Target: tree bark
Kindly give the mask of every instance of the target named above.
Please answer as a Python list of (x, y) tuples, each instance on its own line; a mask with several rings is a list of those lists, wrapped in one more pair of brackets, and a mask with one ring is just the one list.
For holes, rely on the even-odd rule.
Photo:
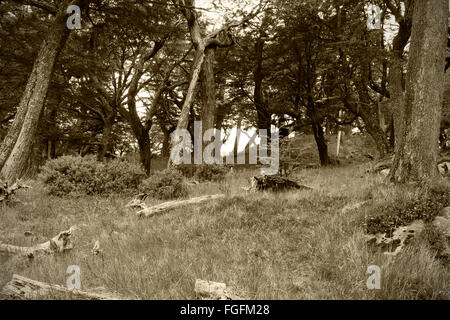
[(112, 116), (106, 116), (103, 120), (103, 124), (102, 137), (100, 149), (98, 152), (97, 159), (99, 161), (103, 161), (106, 155), (112, 155), (113, 143), (113, 139), (112, 132), (114, 115), (110, 115)]
[(400, 140), (396, 142), (397, 146), (390, 178), (396, 182), (419, 181), (427, 181), (438, 175), (437, 164), (439, 131), (444, 89), (444, 67), (448, 22), (447, 18), (448, 8), (448, 0), (424, 0), (415, 2), (414, 7), (407, 79), (405, 101), (402, 107), (403, 116), (401, 125)]
[(253, 97), (255, 106), (257, 113), (257, 121), (258, 129), (266, 129), (268, 137), (269, 139), (271, 135), (271, 118), (272, 114), (268, 109), (268, 105), (267, 101), (264, 96), (263, 89), (263, 81), (265, 76), (263, 70), (263, 58), (264, 40), (258, 39), (255, 45), (256, 65), (255, 69), (253, 72), (254, 88), (254, 92)]
[(170, 155), (170, 131), (165, 128), (161, 131), (163, 131), (164, 138), (163, 139), (161, 155), (164, 157), (169, 157)]
[(214, 71), (215, 47), (210, 47), (205, 49), (205, 56), (202, 69), (200, 76), (201, 80), (202, 103), (201, 115), (202, 125), (202, 134), (209, 129), (214, 128), (214, 124), (216, 107), (216, 99)]
[(61, 232), (56, 236), (49, 240), (44, 243), (38, 244), (31, 247), (26, 247), (11, 245), (0, 243), (0, 252), (23, 254), (29, 257), (34, 257), (39, 254), (48, 254), (61, 253), (65, 251), (73, 249), (73, 245), (71, 237), (76, 228), (77, 227), (73, 226), (67, 230)]
[(323, 128), (319, 122), (314, 120), (313, 119), (312, 126), (314, 136), (317, 146), (318, 149), (320, 162), (321, 166), (326, 166), (330, 164), (329, 158), (328, 155), (328, 149), (324, 134)]
[[(191, 109), (192, 102), (194, 98), (196, 90), (196, 86), (200, 76), (200, 72), (205, 69), (202, 73), (202, 80), (204, 95), (204, 103), (203, 107), (207, 106), (207, 110), (202, 111), (202, 119), (203, 123), (202, 130), (214, 127), (215, 97), (215, 85), (213, 67), (215, 47), (226, 47), (230, 46), (235, 42), (231, 41), (221, 41), (218, 37), (219, 34), (225, 32), (227, 35), (227, 40), (230, 38), (229, 31), (229, 27), (225, 27), (218, 31), (203, 37), (193, 6), (195, 8), (195, 0), (184, 0), (181, 6), (179, 1), (173, 1), (175, 5), (179, 5), (180, 10), (186, 18), (192, 42), (195, 49), (195, 54), (191, 73), (191, 77), (188, 89), (177, 126), (177, 130), (183, 129), (187, 129), (189, 122), (189, 116)], [(172, 141), (171, 146), (172, 150), (179, 141)], [(174, 166), (170, 158), (168, 162), (168, 167)]]
[(143, 166), (147, 175), (151, 174), (150, 173), (151, 167), (152, 152), (151, 151), (151, 143), (149, 135), (149, 132), (144, 130), (144, 134), (140, 137), (138, 138), (138, 142), (140, 153), (140, 159)]
[(214, 195), (206, 195), (184, 200), (175, 200), (166, 202), (150, 207), (144, 209), (137, 212), (137, 216), (142, 217), (151, 217), (164, 212), (188, 205), (194, 204), (199, 205), (205, 202), (211, 201), (212, 200), (224, 198), (226, 196), (223, 194), (216, 194)]
[(36, 281), (16, 274), (13, 274), (12, 280), (5, 285), (0, 293), (7, 297), (14, 299), (39, 299), (48, 298), (53, 299), (61, 297), (66, 297), (77, 298), (81, 300), (120, 300), (131, 299), (129, 298), (120, 296), (116, 294), (108, 292), (102, 288), (98, 288), (97, 290), (91, 289), (90, 291), (70, 290), (63, 286)]
[[(139, 149), (141, 163), (146, 171), (147, 175), (150, 174), (151, 166), (151, 159), (152, 155), (151, 150), (151, 143), (149, 135), (149, 132), (152, 126), (152, 121), (153, 111), (151, 114), (145, 125), (142, 124), (136, 109), (137, 82), (135, 87), (132, 82), (129, 89), (128, 98), (128, 119), (132, 128), (133, 133), (137, 140)], [(152, 106), (152, 111), (156, 106), (155, 102)], [(154, 98), (156, 99), (160, 97), (159, 96)]]
[(57, 57), (65, 43), (70, 31), (66, 26), (66, 17), (67, 1), (64, 1), (54, 21), (53, 25), (50, 29), (40, 48), (31, 73), (28, 79), (26, 87), (21, 99), (16, 116), (12, 125), (0, 148), (0, 163), (1, 169), (0, 173), (7, 181), (12, 182), (21, 177), (26, 169), (26, 165), (31, 152), (33, 137), (36, 135), (40, 116), (43, 108), (53, 70)]
[(404, 96), (405, 92), (403, 65), (404, 65), (404, 50), (407, 44), (411, 34), (413, 4), (413, 0), (406, 3), (405, 13), (402, 17), (400, 8), (391, 7), (399, 27), (397, 35), (394, 37), (392, 45), (392, 52), (390, 60), (388, 80), (389, 84), (389, 108), (387, 118), (391, 124), (389, 128), (391, 131), (391, 144), (395, 146), (397, 141), (401, 146), (402, 133)]
[(165, 41), (154, 42), (152, 50), (142, 54), (137, 63), (134, 74), (130, 83), (127, 96), (128, 112), (126, 113), (126, 117), (130, 124), (134, 135), (138, 141), (141, 162), (148, 176), (150, 174), (152, 153), (151, 150), (151, 143), (149, 133), (153, 124), (153, 116), (155, 115), (157, 107), (163, 91), (166, 89), (166, 84), (170, 76), (170, 72), (175, 66), (167, 72), (156, 92), (150, 110), (144, 123), (142, 123), (137, 111), (136, 104), (136, 98), (141, 88), (139, 86), (139, 82), (146, 70), (146, 62), (155, 56), (160, 51), (163, 46)]
[[(188, 89), (182, 108), (179, 118), (176, 130), (187, 129), (189, 123), (189, 119), (190, 111), (192, 103), (196, 89), (197, 84), (202, 67), (205, 55), (204, 50), (204, 46), (198, 50), (196, 50), (193, 64), (193, 68), (191, 74), (191, 78)], [(170, 150), (172, 150), (179, 141), (172, 141)], [(170, 158), (168, 162), (168, 167), (172, 167), (173, 163)]]
[(374, 141), (376, 145), (380, 158), (382, 158), (389, 153), (390, 147), (389, 142), (383, 130), (380, 125), (380, 118), (378, 106), (372, 102), (368, 91), (369, 85), (369, 65), (364, 60), (360, 68), (360, 75), (358, 80), (355, 84), (357, 89), (360, 104), (362, 105), (359, 109), (359, 113), (365, 124), (365, 128)]
[(360, 109), (360, 115), (364, 122), (367, 133), (371, 136), (375, 143), (380, 158), (384, 157), (388, 154), (391, 149), (391, 147), (384, 132), (379, 124), (379, 119), (376, 112), (376, 107), (372, 104), (373, 105), (366, 106)]

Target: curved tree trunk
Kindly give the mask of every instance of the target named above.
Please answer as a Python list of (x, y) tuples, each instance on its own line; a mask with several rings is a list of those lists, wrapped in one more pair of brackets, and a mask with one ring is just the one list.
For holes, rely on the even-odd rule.
[[(205, 56), (205, 50), (204, 46), (200, 45), (196, 50), (191, 74), (191, 77), (188, 89), (182, 108), (180, 116), (178, 122), (176, 130), (186, 129), (188, 128), (190, 111), (197, 85), (204, 60)], [(179, 142), (179, 141), (173, 140), (171, 143), (171, 151)], [(172, 167), (173, 165), (172, 159), (169, 158), (168, 167)]]
[(395, 154), (394, 163), (391, 173), (391, 179), (396, 182), (417, 181), (426, 181), (435, 177), (438, 173), (437, 168), (438, 143), (445, 79), (444, 75), (445, 57), (448, 23), (447, 17), (449, 8), (447, 0), (424, 0), (415, 2), (407, 78), (405, 101), (402, 109), (404, 116), (402, 123), (401, 142), (397, 141), (398, 147)]
[(43, 108), (55, 62), (59, 53), (64, 45), (70, 31), (66, 26), (66, 13), (67, 3), (65, 0), (65, 5), (61, 5), (61, 9), (58, 13), (54, 22), (40, 48), (31, 73), (28, 79), (26, 87), (21, 99), (16, 116), (12, 125), (0, 148), (0, 165), (2, 168), (0, 173), (6, 181), (12, 182), (21, 177), (25, 170), (28, 159), (30, 155), (33, 139), (36, 134), (40, 116)]
[(369, 71), (369, 65), (363, 61), (360, 70), (360, 76), (356, 84), (359, 99), (359, 103), (363, 105), (359, 109), (359, 113), (365, 124), (365, 128), (374, 141), (376, 145), (380, 158), (382, 158), (389, 153), (390, 147), (388, 139), (380, 125), (380, 114), (378, 109), (378, 105), (376, 105), (372, 102), (368, 91)]
[(362, 108), (360, 111), (361, 118), (363, 119), (367, 133), (371, 136), (374, 141), (380, 158), (384, 157), (391, 151), (391, 147), (385, 133), (379, 124), (379, 119), (374, 112), (373, 108), (377, 108), (372, 105), (371, 107), (367, 108)]

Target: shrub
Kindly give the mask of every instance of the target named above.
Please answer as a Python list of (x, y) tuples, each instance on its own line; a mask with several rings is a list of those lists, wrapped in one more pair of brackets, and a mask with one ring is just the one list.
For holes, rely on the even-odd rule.
[(181, 172), (184, 177), (188, 178), (192, 178), (195, 176), (196, 166), (197, 165), (191, 164), (180, 164), (175, 167), (177, 170)]
[(207, 165), (209, 164), (202, 164), (198, 166), (197, 167), (195, 173), (195, 178), (199, 180), (200, 181), (219, 181), (224, 179), (229, 170), (226, 166), (215, 164)]
[(412, 200), (405, 203), (401, 201), (390, 203), (384, 203), (371, 209), (367, 221), (367, 232), (371, 234), (382, 233), (386, 233), (389, 237), (395, 229), (400, 226), (409, 224), (415, 220), (421, 219), (427, 222), (431, 222), (438, 215), (442, 208), (450, 205), (450, 190), (445, 186), (436, 186), (426, 191), (425, 189), (420, 196)]
[(143, 181), (140, 186), (140, 191), (145, 193), (154, 198), (163, 200), (172, 199), (183, 197), (188, 195), (187, 187), (184, 181), (184, 177), (180, 171), (171, 168), (156, 173), (151, 176)]
[(119, 159), (115, 159), (105, 163), (98, 162), (94, 157), (64, 156), (49, 161), (43, 166), (39, 178), (48, 188), (50, 194), (58, 196), (63, 196), (69, 194), (103, 195), (112, 193), (135, 192), (145, 175), (140, 165), (127, 162)]

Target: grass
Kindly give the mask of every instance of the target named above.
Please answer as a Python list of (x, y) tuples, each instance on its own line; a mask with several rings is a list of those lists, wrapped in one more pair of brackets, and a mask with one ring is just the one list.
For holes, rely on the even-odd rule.
[[(396, 203), (406, 203), (425, 191), (410, 186), (400, 187), (384, 184), (381, 176), (365, 174), (365, 165), (359, 166), (303, 170), (292, 177), (314, 190), (279, 193), (246, 193), (240, 187), (249, 185), (247, 178), (256, 172), (244, 171), (228, 175), (225, 181), (218, 183), (203, 183), (190, 187), (190, 196), (219, 193), (227, 193), (227, 198), (195, 207), (184, 207), (153, 218), (137, 219), (133, 210), (123, 207), (131, 199), (119, 195), (104, 197), (59, 198), (48, 196), (38, 183), (33, 183), (34, 188), (20, 193), (21, 204), (0, 207), (0, 242), (28, 246), (45, 241), (74, 224), (81, 226), (75, 236), (75, 250), (64, 255), (36, 257), (33, 262), (23, 257), (0, 257), (0, 288), (16, 273), (36, 280), (64, 285), (68, 276), (66, 272), (68, 265), (77, 265), (81, 267), (82, 288), (86, 289), (102, 286), (109, 290), (140, 299), (195, 299), (193, 288), (196, 278), (226, 283), (248, 299), (450, 299), (450, 269), (436, 257), (437, 253), (426, 236), (419, 237), (395, 258), (368, 251), (365, 240), (366, 223), (383, 204), (387, 208)], [(369, 265), (378, 265), (381, 269), (381, 290), (369, 290), (366, 286), (367, 277), (366, 270)], [(344, 205), (367, 201), (361, 208), (342, 213)], [(96, 256), (90, 252), (96, 240), (100, 241), (101, 254)], [(24, 237), (24, 231), (32, 231), (34, 236)]]

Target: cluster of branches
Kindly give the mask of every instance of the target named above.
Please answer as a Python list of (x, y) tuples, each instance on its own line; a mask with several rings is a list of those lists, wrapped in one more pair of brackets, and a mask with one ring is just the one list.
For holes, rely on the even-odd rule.
[[(137, 0), (102, 1), (98, 0), (67, 1), (5, 0), (0, 5), (0, 45), (11, 49), (0, 53), (0, 134), (3, 141), (0, 151), (1, 174), (16, 178), (23, 174), (25, 164), (16, 170), (9, 159), (17, 153), (38, 162), (64, 154), (96, 154), (98, 160), (137, 152), (144, 167), (150, 173), (151, 159), (156, 153), (168, 157), (170, 150), (170, 134), (177, 128), (193, 130), (194, 120), (202, 119), (204, 131), (210, 128), (225, 129), (238, 125), (270, 130), (275, 124), (284, 137), (293, 131), (309, 133), (315, 136), (322, 166), (330, 163), (325, 135), (347, 126), (357, 126), (372, 137), (381, 157), (391, 152), (399, 135), (396, 113), (405, 91), (406, 47), (411, 34), (413, 1), (380, 0), (376, 2), (381, 10), (381, 29), (368, 30), (366, 6), (372, 1), (346, 0), (327, 0), (319, 2), (277, 0), (236, 1), (236, 8), (225, 8), (220, 1), (212, 1), (214, 10), (197, 7), (194, 0), (149, 1)], [(65, 10), (70, 3), (82, 7), (82, 29), (71, 32), (61, 26), (67, 17)], [(396, 28), (392, 43), (385, 37), (393, 21)], [(25, 126), (33, 144), (21, 144)], [(221, 15), (221, 25), (209, 14)], [(45, 75), (37, 74), (39, 69), (51, 68)], [(31, 86), (37, 83), (49, 83), (35, 90)], [(57, 44), (51, 48), (44, 47), (51, 40)], [(29, 116), (31, 110), (37, 110), (34, 117)]]

